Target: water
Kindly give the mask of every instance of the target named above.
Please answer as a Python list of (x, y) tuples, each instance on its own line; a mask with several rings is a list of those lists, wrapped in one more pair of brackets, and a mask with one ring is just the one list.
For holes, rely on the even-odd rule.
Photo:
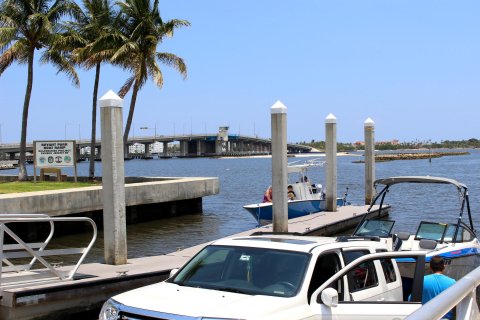
[[(196, 159), (169, 159), (133, 160), (125, 162), (125, 176), (218, 177), (220, 181), (220, 194), (213, 196), (205, 197), (203, 201), (204, 214), (195, 214), (130, 225), (127, 228), (129, 258), (159, 255), (247, 230), (256, 227), (256, 221), (241, 207), (246, 204), (260, 202), (266, 188), (271, 182), (271, 158), (200, 158)], [(402, 231), (415, 232), (419, 220), (453, 222), (458, 215), (459, 205), (459, 198), (454, 187), (449, 186), (415, 185), (395, 185), (387, 196), (387, 201), (393, 208), (390, 219), (397, 220), (394, 231)], [(480, 208), (480, 150), (470, 150), (471, 154), (464, 156), (450, 156), (429, 160), (410, 160), (376, 163), (376, 178), (403, 175), (426, 175), (448, 177), (464, 183), (469, 187), (470, 201), (475, 225), (478, 230), (480, 218), (479, 214)], [(362, 204), (364, 200), (364, 164), (352, 163), (359, 158), (359, 154), (338, 157), (338, 192), (340, 196), (349, 187), (348, 199), (354, 204)], [(103, 254), (103, 235), (100, 233), (97, 241), (87, 260), (89, 262), (101, 261)], [(314, 169), (309, 170), (309, 177), (312, 182), (325, 184), (325, 168)], [(84, 239), (85, 235), (72, 235), (59, 239), (65, 244), (78, 245), (79, 240)], [(88, 162), (81, 162), (78, 166), (78, 175), (83, 176), (88, 175)], [(101, 175), (101, 163), (96, 163), (96, 174)], [(18, 170), (7, 170), (1, 174), (16, 174)], [(289, 161), (305, 160), (310, 158), (289, 158)], [(70, 176), (74, 173), (64, 169)], [(32, 166), (27, 168), (32, 174)]]

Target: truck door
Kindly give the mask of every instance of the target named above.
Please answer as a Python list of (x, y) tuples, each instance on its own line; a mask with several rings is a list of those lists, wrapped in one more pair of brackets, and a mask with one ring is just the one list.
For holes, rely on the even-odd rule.
[[(365, 255), (355, 260), (327, 281), (317, 290), (313, 293), (312, 298), (311, 306), (315, 315), (309, 319), (328, 320), (372, 320), (377, 319), (388, 320), (386, 319), (398, 320), (403, 319), (416, 310), (421, 307), (421, 302), (417, 302), (403, 301), (403, 297), (399, 295), (394, 296), (396, 300), (394, 300), (391, 295), (387, 300), (388, 295), (378, 292), (375, 288), (380, 287), (380, 280), (385, 282), (385, 275), (378, 270), (375, 265), (381, 265), (382, 259), (392, 259), (396, 254), (405, 255), (409, 254), (411, 256), (412, 252), (405, 253), (401, 252), (390, 252)], [(335, 282), (342, 277), (349, 287), (344, 290), (353, 290), (353, 292), (345, 292), (351, 296), (349, 301), (340, 301), (338, 292), (330, 285)], [(416, 286), (420, 280), (420, 285), (423, 285), (423, 270), (415, 275)], [(424, 264), (424, 253), (414, 253), (416, 259), (420, 254), (423, 258), (417, 260), (417, 264), (425, 265)], [(400, 279), (400, 274), (395, 276)], [(365, 275), (368, 271), (369, 275)], [(372, 275), (373, 271), (376, 275)]]

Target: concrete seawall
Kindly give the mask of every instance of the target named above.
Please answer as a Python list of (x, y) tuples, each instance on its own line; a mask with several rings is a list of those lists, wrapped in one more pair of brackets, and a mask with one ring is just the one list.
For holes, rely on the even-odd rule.
[[(53, 217), (58, 216), (93, 212), (102, 210), (102, 186), (88, 187), (57, 190), (52, 191), (30, 192), (0, 195), (0, 212), (9, 214), (26, 213), (40, 213), (47, 214)], [(126, 178), (125, 192), (126, 206), (130, 207), (188, 200), (195, 199), (200, 199), (205, 196), (214, 195), (219, 193), (219, 182), (218, 178), (183, 178), (179, 177), (167, 178), (147, 178), (137, 177), (135, 178)]]

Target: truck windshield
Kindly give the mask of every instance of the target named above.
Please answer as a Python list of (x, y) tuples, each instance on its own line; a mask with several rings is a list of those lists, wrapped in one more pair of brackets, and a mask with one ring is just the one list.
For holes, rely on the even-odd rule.
[(179, 285), (226, 291), (254, 295), (263, 295), (289, 297), (296, 295), (301, 286), (310, 257), (307, 253), (277, 250), (272, 249), (228, 246), (207, 246), (191, 260), (169, 281)]
[(392, 228), (396, 221), (388, 220), (365, 220), (362, 224), (358, 229), (358, 231), (354, 234), (357, 236), (371, 236), (388, 237), (391, 233)]

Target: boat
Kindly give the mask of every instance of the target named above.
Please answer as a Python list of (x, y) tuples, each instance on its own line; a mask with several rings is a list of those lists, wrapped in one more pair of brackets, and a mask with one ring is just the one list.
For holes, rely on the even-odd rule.
[[(296, 199), (288, 201), (288, 219), (291, 219), (326, 210), (325, 190), (321, 184), (312, 184), (308, 179), (308, 170), (313, 167), (323, 167), (325, 162), (317, 158), (308, 160), (304, 162), (296, 161), (289, 163), (287, 167), (287, 171), (289, 180), (289, 186), (292, 186)], [(243, 206), (257, 221), (259, 225), (271, 224), (273, 215), (272, 202), (262, 202)], [(346, 199), (348, 194), (348, 186), (343, 197), (337, 199), (337, 206), (342, 206), (348, 203)], [(287, 197), (287, 189), (285, 194)]]
[[(379, 201), (378, 216), (369, 219), (365, 214), (352, 235), (360, 237), (377, 237), (382, 241), (387, 242), (389, 248), (393, 251), (420, 250), (426, 251), (426, 265), (424, 269), (428, 270), (428, 264), (433, 256), (441, 256), (445, 259), (447, 266), (445, 270), (445, 274), (457, 280), (476, 268), (480, 263), (480, 243), (475, 231), (470, 208), (468, 190), (466, 185), (455, 180), (443, 177), (423, 176), (397, 176), (374, 181), (375, 189), (381, 188), (375, 197), (368, 211)], [(458, 212), (452, 212), (451, 217), (440, 215), (441, 221), (428, 221), (420, 220), (415, 234), (403, 231), (392, 232), (396, 221), (383, 219), (379, 217), (384, 206), (385, 197), (390, 191), (391, 187), (400, 184), (419, 184), (417, 183), (451, 185), (456, 188), (460, 200)], [(398, 259), (399, 267), (404, 270), (402, 274), (414, 271), (412, 261), (408, 259)], [(437, 205), (441, 205), (441, 197), (435, 200)], [(407, 194), (403, 194), (404, 199), (410, 199)], [(463, 220), (466, 211), (466, 221)], [(449, 217), (451, 221), (447, 222)]]

